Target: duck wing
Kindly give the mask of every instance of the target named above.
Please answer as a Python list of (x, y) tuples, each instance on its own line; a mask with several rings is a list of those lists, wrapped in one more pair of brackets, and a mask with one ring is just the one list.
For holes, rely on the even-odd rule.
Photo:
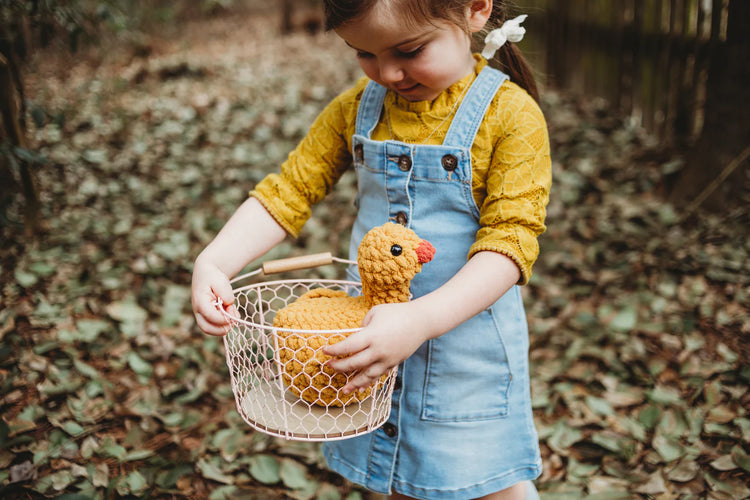
[(348, 329), (360, 327), (369, 307), (362, 296), (352, 297), (341, 291), (325, 289), (313, 289), (302, 295), (295, 301), (277, 312), (273, 322), (274, 326), (285, 328), (297, 328), (309, 330), (325, 330)]

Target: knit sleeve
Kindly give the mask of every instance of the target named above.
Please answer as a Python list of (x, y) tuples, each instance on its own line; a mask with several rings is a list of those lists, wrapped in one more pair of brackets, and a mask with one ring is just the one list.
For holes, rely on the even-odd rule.
[(311, 214), (311, 208), (328, 194), (352, 162), (349, 145), (357, 106), (365, 83), (360, 81), (356, 86), (340, 95), (327, 105), (313, 123), (309, 131), (281, 166), (280, 172), (267, 175), (249, 194), (258, 200), (278, 223), (293, 237), (297, 237)]
[(480, 206), (480, 227), (475, 242), (470, 249), (469, 256), (484, 250), (499, 252), (511, 258), (517, 265), (522, 273), (518, 284), (526, 284), (532, 273), (532, 267), (539, 254), (538, 236), (546, 229), (544, 222), (551, 184), (551, 168), (549, 138), (546, 123), (542, 113), (534, 100), (523, 91), (517, 88), (501, 93), (497, 108), (497, 133), (486, 182), (486, 196)]

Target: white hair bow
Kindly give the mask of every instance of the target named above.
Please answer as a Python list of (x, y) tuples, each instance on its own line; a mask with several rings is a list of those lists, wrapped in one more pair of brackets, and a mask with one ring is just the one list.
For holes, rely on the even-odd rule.
[(508, 41), (515, 43), (521, 41), (526, 31), (520, 24), (528, 17), (524, 14), (510, 20), (505, 21), (501, 27), (490, 32), (485, 39), (485, 46), (481, 54), (485, 59), (490, 59), (494, 56), (496, 51)]

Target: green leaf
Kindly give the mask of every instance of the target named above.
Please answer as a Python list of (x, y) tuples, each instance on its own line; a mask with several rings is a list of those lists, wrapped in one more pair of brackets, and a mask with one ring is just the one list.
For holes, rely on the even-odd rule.
[(108, 154), (107, 150), (101, 149), (96, 149), (94, 150), (87, 150), (82, 153), (82, 158), (88, 162), (94, 164), (98, 164), (98, 165), (106, 163), (108, 160)]
[(571, 457), (568, 461), (567, 469), (566, 470), (568, 475), (580, 479), (589, 477), (596, 473), (601, 467), (597, 464), (588, 464), (580, 462), (574, 458)]
[(188, 232), (183, 231), (174, 231), (169, 236), (168, 240), (156, 243), (153, 247), (155, 253), (168, 261), (175, 261), (186, 257), (189, 253), (190, 249)]
[(113, 302), (106, 306), (106, 312), (111, 318), (121, 322), (144, 322), (148, 315), (147, 312), (132, 300), (124, 300), (126, 301)]
[(737, 465), (734, 460), (732, 454), (728, 455), (725, 455), (714, 460), (710, 463), (711, 467), (719, 471), (728, 471), (736, 469)]
[(17, 283), (23, 288), (28, 288), (32, 286), (38, 282), (38, 277), (34, 274), (17, 268), (14, 273), (14, 277)]
[(66, 421), (62, 426), (63, 430), (72, 436), (76, 437), (84, 433), (85, 429), (81, 425), (76, 422), (72, 421)]
[(750, 419), (746, 418), (737, 418), (732, 422), (740, 429), (742, 433), (743, 439), (746, 443), (750, 443)]
[(170, 489), (174, 487), (179, 479), (187, 474), (190, 474), (194, 469), (193, 465), (188, 463), (176, 465), (176, 466), (165, 471), (161, 471), (156, 478), (156, 483), (161, 487), (165, 489)]
[(735, 445), (731, 451), (731, 455), (734, 462), (736, 464), (743, 469), (748, 472), (750, 472), (750, 456), (743, 450), (741, 446)]
[(164, 326), (171, 326), (176, 325), (190, 299), (190, 289), (187, 287), (172, 285), (167, 288), (164, 297), (162, 307), (162, 315), (161, 324)]
[(684, 455), (685, 451), (684, 447), (677, 441), (661, 435), (656, 435), (652, 441), (652, 445), (662, 458), (668, 463), (680, 458)]
[(663, 413), (662, 409), (658, 406), (653, 404), (651, 405), (647, 405), (640, 413), (638, 417), (638, 421), (642, 423), (646, 429), (653, 429), (654, 427), (659, 421)]
[(675, 388), (662, 385), (658, 385), (653, 389), (648, 392), (648, 396), (652, 401), (666, 405), (673, 405), (682, 406), (684, 403), (683, 399), (679, 391)]
[(232, 485), (225, 485), (217, 488), (213, 489), (208, 497), (209, 500), (232, 500), (238, 498), (238, 491), (236, 486)]
[(605, 449), (622, 456), (628, 456), (633, 453), (635, 447), (634, 442), (630, 439), (610, 431), (603, 431), (592, 434), (591, 441)]
[(341, 495), (339, 491), (332, 485), (327, 483), (323, 483), (316, 492), (315, 496), (316, 500), (341, 500)]
[(556, 425), (551, 437), (547, 440), (547, 444), (557, 453), (563, 456), (567, 456), (569, 453), (569, 448), (574, 444), (580, 441), (583, 437), (582, 432), (578, 429), (569, 427), (561, 421)]
[(599, 415), (604, 416), (610, 416), (615, 414), (613, 409), (608, 402), (604, 399), (589, 395), (588, 394), (585, 398), (586, 405), (592, 410)]
[(288, 459), (281, 460), (281, 464), (279, 474), (280, 478), (285, 486), (291, 489), (300, 489), (308, 486), (310, 481), (307, 473), (307, 469), (296, 461)]
[(624, 332), (628, 332), (634, 329), (637, 323), (638, 317), (637, 310), (632, 306), (626, 306), (617, 313), (610, 323), (610, 327), (617, 331)]
[(256, 455), (251, 458), (250, 472), (253, 478), (262, 483), (267, 484), (274, 484), (280, 481), (280, 467), (279, 463), (275, 457), (270, 455)]
[(205, 478), (225, 484), (234, 484), (234, 477), (223, 472), (218, 465), (218, 461), (215, 456), (213, 460), (204, 458), (199, 460), (197, 464), (197, 468)]
[(100, 379), (101, 375), (96, 369), (80, 360), (74, 358), (73, 361), (74, 366), (78, 372), (88, 378), (93, 379)]
[(154, 451), (147, 449), (143, 449), (141, 450), (134, 450), (129, 452), (122, 458), (122, 462), (134, 461), (141, 460), (145, 459), (154, 455)]
[(77, 334), (74, 339), (89, 343), (94, 342), (101, 334), (112, 327), (108, 321), (100, 320), (93, 320), (81, 319), (76, 322), (77, 330)]
[(129, 473), (125, 481), (130, 492), (136, 495), (140, 495), (144, 493), (144, 492), (148, 486), (148, 484), (144, 476), (137, 470), (136, 470)]
[(117, 444), (113, 442), (109, 441), (100, 447), (100, 451), (106, 456), (112, 457), (117, 459), (120, 461), (124, 458), (127, 452), (126, 448), (121, 445)]
[(127, 355), (127, 360), (128, 364), (133, 371), (138, 374), (146, 377), (150, 377), (153, 373), (153, 368), (151, 364), (145, 361), (134, 351), (130, 351)]
[(691, 459), (683, 459), (667, 474), (667, 478), (672, 481), (679, 482), (688, 482), (694, 479), (700, 471), (700, 467), (698, 463)]

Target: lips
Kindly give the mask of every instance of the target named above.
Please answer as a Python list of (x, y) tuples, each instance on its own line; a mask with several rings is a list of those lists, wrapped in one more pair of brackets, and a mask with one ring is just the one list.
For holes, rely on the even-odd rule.
[(419, 84), (414, 84), (414, 85), (402, 87), (394, 87), (394, 91), (401, 93), (407, 93), (414, 90), (419, 87)]

